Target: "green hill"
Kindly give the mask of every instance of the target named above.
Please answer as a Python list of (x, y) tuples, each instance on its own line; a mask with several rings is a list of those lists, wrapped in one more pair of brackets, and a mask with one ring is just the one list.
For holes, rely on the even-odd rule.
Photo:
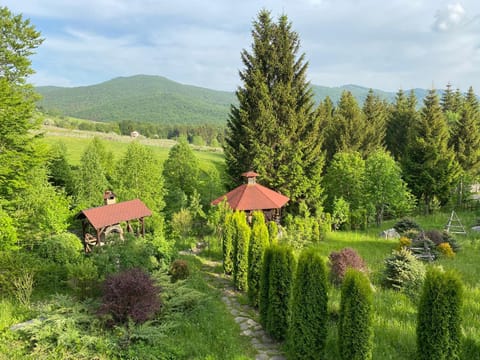
[[(236, 102), (236, 98), (233, 92), (218, 91), (189, 85), (183, 85), (160, 76), (136, 75), (129, 77), (120, 77), (95, 85), (69, 88), (48, 86), (39, 87), (35, 89), (44, 97), (37, 103), (45, 112), (60, 115), (105, 122), (126, 120), (176, 125), (183, 124), (195, 125), (204, 124), (224, 125), (228, 117), (231, 104)], [(351, 91), (361, 106), (369, 90), (368, 88), (355, 85), (347, 85), (339, 87), (329, 87), (313, 85), (314, 96), (317, 103), (328, 95), (336, 105), (342, 92), (346, 90)], [(395, 93), (374, 89), (375, 93), (390, 102), (394, 101)], [(414, 89), (420, 104), (427, 91), (422, 89)]]
[(178, 124), (198, 124), (202, 123), (225, 124), (229, 106), (234, 100), (234, 93), (216, 91), (198, 87), (180, 84), (159, 76), (136, 75), (131, 77), (119, 77), (103, 83), (94, 85), (70, 88), (52, 87), (37, 87), (36, 90), (44, 97), (37, 104), (47, 111), (80, 118), (106, 122), (126, 120)]

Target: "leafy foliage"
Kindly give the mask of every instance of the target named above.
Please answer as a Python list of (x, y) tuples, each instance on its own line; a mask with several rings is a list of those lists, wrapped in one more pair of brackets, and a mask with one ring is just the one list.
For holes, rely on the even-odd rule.
[(17, 232), (13, 220), (6, 211), (4, 211), (0, 206), (0, 251), (7, 250), (13, 250), (18, 248), (17, 243)]
[(246, 220), (245, 212), (240, 211), (234, 212), (233, 219), (235, 228), (234, 247), (234, 259), (233, 278), (235, 286), (238, 290), (248, 291), (248, 275), (249, 265), (248, 261), (249, 257), (249, 250), (251, 233), (251, 229)]
[(285, 339), (288, 331), (289, 307), (293, 282), (296, 266), (296, 261), (291, 247), (273, 245), (271, 250), (268, 279), (268, 305), (266, 313), (266, 324), (265, 329), (274, 339), (281, 340)]
[(318, 251), (311, 249), (303, 250), (298, 261), (298, 265), (292, 292), (291, 319), (289, 324), (288, 337), (288, 351), (290, 359), (314, 359), (323, 358), (327, 334), (328, 319), (327, 306), (328, 297), (327, 290), (327, 283), (326, 266)]
[(173, 261), (170, 267), (169, 273), (170, 273), (172, 282), (176, 282), (178, 280), (183, 280), (187, 278), (190, 274), (190, 272), (189, 267), (187, 262), (183, 260), (178, 259), (174, 261)]
[(97, 296), (99, 294), (100, 286), (100, 281), (98, 269), (91, 257), (82, 257), (79, 262), (66, 264), (67, 272), (67, 284), (77, 298), (81, 300), (84, 300), (88, 298)]
[(373, 339), (372, 312), (373, 294), (370, 282), (364, 274), (354, 269), (347, 270), (342, 287), (339, 323), (338, 330), (340, 358), (344, 360), (360, 360), (372, 358)]
[(254, 211), (252, 222), (253, 223), (251, 237), (249, 246), (248, 263), (248, 294), (251, 305), (258, 307), (259, 290), (261, 273), (263, 262), (263, 258), (265, 250), (269, 244), (269, 234), (267, 226), (265, 223), (265, 219), (262, 211)]
[(133, 268), (123, 272), (111, 275), (106, 278), (103, 288), (102, 304), (99, 310), (99, 314), (104, 315), (111, 315), (112, 325), (117, 324), (126, 324), (130, 319), (137, 323), (144, 322), (154, 316), (154, 314), (160, 310), (161, 304), (159, 294), (160, 292), (148, 274), (137, 268)]
[(463, 291), (462, 283), (457, 274), (450, 272), (444, 272), (436, 268), (431, 268), (427, 273), (418, 310), (417, 335), (417, 339), (418, 359), (425, 360), (436, 360), (459, 359), (460, 355), (461, 331), (461, 311)]
[(402, 248), (397, 251), (393, 251), (392, 255), (385, 259), (384, 283), (387, 287), (402, 291), (413, 297), (417, 297), (424, 280), (426, 271), (424, 264), (420, 261), (406, 248)]
[(54, 262), (61, 265), (65, 265), (69, 263), (75, 263), (79, 261), (82, 254), (83, 246), (81, 240), (76, 235), (69, 233), (62, 233), (46, 239), (39, 243), (38, 249), (36, 251), (40, 257)]
[(338, 252), (333, 252), (329, 255), (330, 267), (331, 271), (330, 272), (331, 281), (335, 284), (341, 284), (349, 267), (365, 273), (368, 271), (367, 266), (365, 262), (355, 250), (351, 248), (345, 248)]

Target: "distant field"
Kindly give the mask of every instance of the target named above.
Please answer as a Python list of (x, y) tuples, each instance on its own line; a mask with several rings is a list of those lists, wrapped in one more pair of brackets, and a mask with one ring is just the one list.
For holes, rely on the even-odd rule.
[[(78, 165), (83, 152), (94, 136), (104, 141), (107, 150), (112, 152), (114, 156), (113, 160), (117, 160), (123, 156), (129, 143), (133, 141), (137, 141), (151, 148), (155, 154), (162, 163), (168, 157), (168, 153), (171, 147), (175, 145), (177, 141), (165, 139), (152, 139), (138, 138), (134, 140), (130, 137), (113, 134), (65, 129), (45, 126), (40, 130), (44, 135), (43, 142), (52, 145), (58, 142), (62, 142), (66, 145), (68, 158), (72, 165)], [(199, 160), (201, 169), (206, 170), (213, 165), (219, 170), (223, 170), (224, 166), (224, 156), (220, 148), (200, 147), (193, 147), (194, 152)]]

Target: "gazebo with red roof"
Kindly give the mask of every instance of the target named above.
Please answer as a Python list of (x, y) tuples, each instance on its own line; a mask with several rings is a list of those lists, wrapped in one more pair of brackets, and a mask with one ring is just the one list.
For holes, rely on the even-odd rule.
[(211, 202), (212, 205), (217, 205), (225, 199), (233, 210), (240, 210), (249, 213), (255, 210), (262, 210), (264, 213), (267, 221), (274, 220), (278, 220), (280, 217), (280, 210), (289, 200), (289, 198), (256, 182), (256, 177), (260, 175), (252, 171), (241, 174), (247, 178), (247, 183), (241, 185)]
[[(119, 224), (126, 221), (127, 227), (127, 231), (133, 232), (133, 229), (129, 221), (138, 220), (141, 225), (141, 235), (144, 236), (145, 232), (144, 218), (152, 215), (152, 213), (144, 203), (138, 199), (128, 201), (113, 203), (105, 201), (106, 205), (81, 211), (77, 216), (77, 218), (82, 219), (82, 226), (85, 249), (86, 251), (90, 250), (89, 245), (99, 245), (101, 241), (101, 236), (106, 232), (108, 228), (115, 227), (121, 230)], [(96, 232), (96, 237), (92, 237), (87, 231), (89, 224)]]

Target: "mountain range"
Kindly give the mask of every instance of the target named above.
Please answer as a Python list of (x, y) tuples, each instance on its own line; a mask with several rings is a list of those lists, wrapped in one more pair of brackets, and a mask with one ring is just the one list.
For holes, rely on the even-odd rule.
[[(230, 105), (237, 102), (234, 92), (220, 91), (188, 85), (181, 84), (161, 76), (143, 75), (137, 75), (128, 77), (120, 77), (98, 84), (88, 86), (72, 87), (39, 86), (35, 90), (42, 96), (37, 105), (45, 112), (60, 115), (105, 122), (127, 120), (168, 124), (211, 124), (222, 125), (226, 123), (230, 109)], [(346, 85), (338, 87), (328, 87), (316, 85), (312, 85), (316, 103), (328, 96), (337, 104), (343, 91), (348, 90), (355, 96), (361, 106), (370, 89), (356, 85)], [(390, 102), (394, 101), (395, 93), (372, 89), (376, 94)], [(428, 90), (420, 89), (413, 89), (420, 103), (426, 94)]]

